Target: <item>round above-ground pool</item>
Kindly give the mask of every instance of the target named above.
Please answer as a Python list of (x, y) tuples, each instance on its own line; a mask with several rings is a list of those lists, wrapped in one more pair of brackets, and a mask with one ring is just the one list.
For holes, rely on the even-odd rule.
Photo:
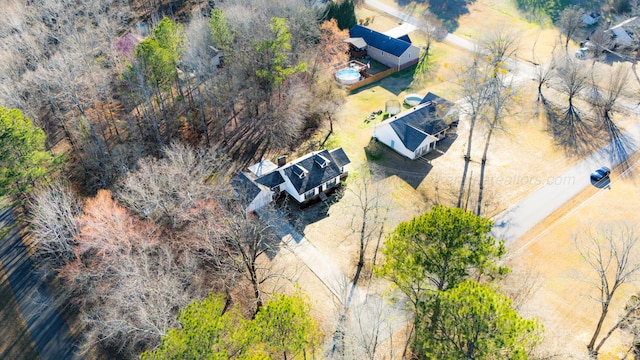
[(421, 95), (417, 94), (407, 94), (404, 98), (404, 103), (410, 106), (415, 106), (419, 105), (423, 98)]
[(360, 81), (360, 72), (355, 69), (350, 68), (346, 68), (340, 70), (336, 72), (335, 76), (337, 80), (341, 83), (345, 85), (350, 85), (356, 83)]

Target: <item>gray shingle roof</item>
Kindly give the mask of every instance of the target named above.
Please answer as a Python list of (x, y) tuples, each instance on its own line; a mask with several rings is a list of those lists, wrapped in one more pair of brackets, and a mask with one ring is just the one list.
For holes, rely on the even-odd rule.
[(398, 39), (389, 36), (359, 25), (356, 25), (349, 30), (351, 39), (359, 37), (363, 38), (367, 45), (389, 53), (397, 57), (401, 56), (411, 45), (411, 43)]
[(451, 102), (430, 92), (428, 92), (423, 98), (420, 103), (421, 104), (427, 103), (430, 102), (446, 107), (447, 109), (452, 107), (454, 104)]
[(347, 156), (342, 148), (338, 148), (330, 151), (328, 152), (340, 168), (341, 167), (342, 167), (349, 164), (350, 160)]
[(233, 187), (236, 191), (240, 197), (243, 203), (248, 204), (255, 199), (260, 192), (261, 192), (261, 188), (255, 183), (244, 173), (241, 173), (234, 177), (233, 177), (231, 182)]
[[(282, 169), (284, 173), (289, 179), (298, 193), (298, 194), (302, 194), (321, 185), (326, 182), (341, 175), (342, 173), (340, 167), (341, 167), (329, 151), (324, 150), (317, 153), (290, 164)], [(330, 161), (325, 167), (321, 167), (316, 160), (316, 155), (320, 155)], [(303, 177), (299, 177), (295, 172), (297, 165), (298, 165), (305, 169), (307, 172)], [(344, 162), (344, 157), (339, 160)], [(345, 154), (346, 161), (349, 161)]]
[(256, 179), (256, 182), (265, 186), (271, 189), (285, 182), (284, 181), (284, 180), (278, 171), (274, 171), (260, 177)]
[(398, 118), (389, 124), (396, 133), (406, 148), (411, 151), (415, 151), (420, 144), (424, 141), (428, 134), (434, 135), (448, 128), (448, 125), (441, 119), (437, 113), (437, 104), (434, 102), (429, 105), (427, 105), (405, 114), (400, 114)]

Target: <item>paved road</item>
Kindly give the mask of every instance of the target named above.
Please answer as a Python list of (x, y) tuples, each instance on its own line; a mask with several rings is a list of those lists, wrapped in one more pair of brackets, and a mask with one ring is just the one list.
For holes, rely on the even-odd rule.
[(15, 217), (11, 209), (0, 202), (0, 226), (3, 230), (10, 227), (6, 235), (0, 241), (0, 258), (20, 310), (27, 324), (27, 328), (42, 359), (49, 360), (65, 360), (82, 359), (82, 357), (76, 354), (77, 349), (69, 334), (69, 330), (65, 322), (61, 319), (55, 306), (41, 278), (36, 273), (16, 226)]
[[(422, 21), (391, 6), (385, 4), (377, 0), (365, 0), (365, 4), (379, 11), (386, 13), (420, 29)], [(476, 50), (476, 45), (472, 42), (468, 40), (450, 33), (448, 33), (445, 38), (444, 41), (467, 50), (472, 51)]]
[[(549, 176), (543, 168), (539, 177), (515, 179), (513, 181), (538, 183), (540, 187), (526, 198), (508, 209), (494, 219), (495, 226), (492, 231), (493, 236), (504, 240), (508, 244), (520, 237), (588, 186), (592, 186), (589, 175), (592, 171), (601, 166), (615, 167), (620, 162), (611, 158), (612, 145), (610, 144), (595, 152), (572, 168), (557, 176)], [(375, 0), (365, 0), (366, 4), (370, 6), (418, 27), (421, 21), (392, 7)], [(535, 65), (518, 59), (509, 61), (509, 66), (519, 79), (523, 80), (535, 78)], [(445, 41), (470, 51), (474, 51), (478, 48), (473, 42), (452, 34), (447, 34)], [(640, 123), (625, 132), (623, 136), (632, 144), (640, 144)], [(628, 111), (640, 116), (640, 110), (637, 105), (627, 100), (623, 99), (617, 102)]]
[[(611, 146), (607, 145), (559, 176), (547, 176), (542, 168), (539, 178), (521, 179), (521, 181), (535, 181), (543, 185), (526, 198), (501, 214), (494, 219), (495, 225), (492, 232), (493, 236), (504, 240), (508, 244), (516, 240), (588, 186), (592, 186), (589, 176), (592, 171), (603, 165), (613, 169), (619, 162), (611, 159)], [(640, 123), (626, 132), (625, 136), (640, 145)]]

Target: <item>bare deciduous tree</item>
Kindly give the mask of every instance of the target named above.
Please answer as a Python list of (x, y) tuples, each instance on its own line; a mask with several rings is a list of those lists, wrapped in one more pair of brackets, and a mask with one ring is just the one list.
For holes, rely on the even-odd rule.
[(537, 43), (537, 37), (532, 48), (532, 58), (534, 59), (535, 73), (535, 80), (537, 84), (537, 97), (536, 101), (538, 101), (544, 104), (545, 100), (542, 90), (543, 85), (549, 87), (549, 83), (555, 74), (555, 69), (557, 65), (556, 48), (557, 43), (555, 43), (553, 48), (551, 52), (551, 59), (545, 62), (541, 61), (536, 54), (535, 48)]
[(494, 91), (494, 82), (502, 81), (507, 72), (506, 67), (508, 62), (517, 50), (516, 34), (504, 29), (497, 29), (482, 42), (482, 46), (478, 53), (474, 54), (473, 63), (457, 70), (457, 82), (460, 88), (460, 92), (465, 103), (461, 108), (469, 117), (469, 133), (465, 157), (465, 164), (459, 190), (457, 207), (461, 207), (464, 196), (466, 179), (471, 157), (473, 135), (477, 119), (485, 110)]
[(358, 175), (353, 175), (348, 187), (349, 192), (353, 195), (350, 202), (347, 206), (352, 207), (350, 223), (351, 232), (357, 236), (358, 240), (358, 259), (355, 274), (352, 283), (352, 288), (347, 303), (347, 307), (350, 302), (360, 277), (362, 271), (366, 264), (367, 257), (370, 256), (373, 241), (377, 241), (373, 253), (373, 258), (375, 258), (379, 249), (380, 243), (383, 236), (384, 226), (388, 209), (386, 205), (388, 202), (384, 197), (384, 192), (374, 184), (367, 169), (363, 168)]
[[(632, 335), (632, 343), (629, 349), (637, 360), (640, 355), (640, 297), (638, 294), (634, 294), (628, 300), (623, 313), (620, 317), (619, 321), (616, 325), (624, 331)], [(612, 329), (611, 332), (615, 330), (616, 329)]]
[(77, 219), (79, 231), (75, 249), (76, 259), (61, 269), (61, 275), (80, 310), (85, 326), (83, 348), (87, 352), (98, 343), (125, 357), (132, 357), (140, 350), (157, 344), (169, 328), (176, 325), (177, 310), (192, 300), (205, 295), (207, 288), (200, 282), (203, 278), (198, 261), (188, 253), (175, 253), (167, 242), (159, 241), (156, 228), (153, 224), (136, 219), (114, 201), (109, 191), (100, 190), (95, 198), (87, 200), (81, 216)]
[(394, 332), (393, 326), (404, 319), (394, 319), (393, 308), (386, 303), (385, 299), (374, 296), (367, 296), (366, 302), (351, 306), (349, 317), (345, 327), (345, 343), (346, 347), (345, 352), (346, 358), (355, 359), (365, 359), (374, 360), (378, 358), (380, 348), (383, 342), (392, 337)]
[(497, 28), (487, 34), (485, 38), (481, 40), (481, 51), (488, 55), (487, 61), (495, 67), (499, 67), (506, 68), (506, 62), (514, 57), (519, 47), (518, 43), (519, 35), (510, 29), (504, 28)]
[(600, 303), (601, 311), (593, 334), (587, 346), (590, 356), (597, 356), (599, 351), (611, 334), (611, 331), (607, 334), (596, 344), (611, 305), (619, 288), (623, 285), (637, 280), (640, 273), (640, 249), (638, 245), (639, 238), (633, 225), (625, 225), (623, 226), (603, 226), (595, 230), (590, 230), (583, 236), (575, 236), (574, 241), (581, 256), (589, 265), (596, 275), (591, 283), (597, 292), (595, 299)]
[[(228, 256), (233, 262), (238, 272), (244, 275), (251, 285), (254, 296), (255, 304), (255, 312), (257, 313), (264, 304), (263, 294), (263, 283), (271, 278), (281, 276), (285, 277), (283, 273), (276, 272), (271, 262), (265, 256), (270, 253), (272, 255), (277, 253), (279, 240), (275, 233), (271, 230), (269, 225), (259, 219), (250, 217), (246, 214), (230, 214), (229, 218), (233, 219), (233, 223), (229, 225), (228, 244)], [(266, 209), (263, 211), (276, 211), (273, 209)], [(237, 212), (244, 212), (241, 208)]]
[(216, 201), (227, 198), (231, 192), (225, 179), (228, 170), (228, 164), (222, 154), (215, 149), (206, 149), (194, 150), (185, 145), (174, 143), (164, 149), (164, 158), (157, 160), (150, 157), (139, 160), (137, 171), (129, 174), (117, 187), (117, 195), (119, 200), (136, 215), (144, 219), (150, 219), (160, 224), (172, 227), (180, 227), (182, 216), (199, 201)]
[(441, 20), (427, 10), (425, 10), (420, 17), (420, 25), (419, 27), (422, 31), (425, 37), (425, 43), (423, 46), (424, 52), (421, 56), (417, 67), (421, 73), (426, 71), (429, 60), (429, 53), (432, 46), (436, 41), (442, 41), (447, 34), (447, 30)]
[[(476, 215), (480, 216), (482, 212), (484, 184), (487, 157), (490, 144), (494, 131), (505, 131), (505, 119), (512, 115), (517, 91), (513, 83), (512, 78), (508, 80), (502, 76), (498, 76), (492, 83), (492, 91), (489, 95), (488, 103), (489, 111), (485, 124), (486, 130), (485, 144), (481, 161), (481, 166), (479, 182), (478, 200), (477, 204)], [(499, 68), (499, 71), (503, 68)]]
[(466, 145), (466, 151), (464, 157), (465, 163), (459, 189), (456, 207), (461, 207), (463, 202), (468, 171), (471, 160), (471, 153), (474, 129), (478, 118), (487, 106), (488, 96), (490, 90), (488, 85), (494, 73), (488, 70), (486, 66), (483, 66), (483, 55), (477, 53), (473, 55), (473, 62), (463, 67), (459, 67), (455, 69), (458, 85), (460, 90), (460, 94), (465, 103), (461, 107), (461, 112), (467, 114), (469, 121), (469, 133)]
[(622, 134), (621, 130), (613, 119), (612, 115), (616, 104), (628, 84), (629, 72), (627, 68), (622, 66), (617, 66), (612, 68), (607, 77), (604, 87), (599, 87), (594, 84), (594, 93), (590, 101), (594, 108), (600, 125), (608, 134), (611, 145), (611, 157), (614, 162), (620, 164), (622, 173), (626, 173), (631, 168), (627, 158), (635, 151), (635, 145), (632, 140)]
[(568, 106), (564, 113), (564, 117), (561, 124), (563, 130), (566, 134), (565, 138), (569, 147), (576, 147), (580, 138), (585, 135), (584, 124), (574, 103), (576, 96), (589, 85), (588, 74), (584, 67), (567, 57), (559, 63), (556, 69), (556, 73), (559, 83), (560, 88), (568, 98)]
[(614, 41), (610, 32), (606, 32), (600, 27), (589, 36), (589, 40), (590, 46), (589, 50), (592, 54), (594, 63), (598, 60), (603, 58), (606, 54), (606, 51), (611, 49)]
[(580, 28), (583, 24), (581, 17), (585, 13), (580, 7), (573, 5), (567, 7), (561, 12), (559, 22), (560, 27), (562, 31), (566, 38), (565, 45), (565, 49), (567, 49), (569, 42), (574, 35)]
[(57, 180), (36, 190), (34, 195), (29, 205), (32, 226), (31, 230), (36, 242), (36, 248), (40, 264), (51, 269), (57, 269), (75, 260), (75, 247), (77, 243), (76, 238), (79, 232), (77, 217), (82, 213), (82, 205), (78, 197), (74, 194), (69, 185), (62, 180)]

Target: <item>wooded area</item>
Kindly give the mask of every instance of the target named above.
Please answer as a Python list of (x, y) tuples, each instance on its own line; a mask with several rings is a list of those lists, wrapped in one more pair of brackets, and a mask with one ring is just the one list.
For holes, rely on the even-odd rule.
[[(1, 87), (0, 91), (3, 149), (2, 195), (17, 195), (31, 219), (38, 268), (59, 278), (58, 301), (70, 304), (78, 313), (83, 335), (81, 350), (90, 357), (112, 354), (131, 359), (143, 351), (155, 348), (170, 329), (179, 326), (179, 310), (216, 292), (236, 309), (237, 316), (255, 315), (256, 320), (271, 315), (272, 302), (262, 294), (265, 280), (277, 274), (264, 254), (275, 240), (268, 226), (255, 217), (249, 217), (234, 197), (229, 178), (239, 169), (256, 160), (288, 152), (303, 139), (302, 134), (330, 119), (344, 97), (327, 70), (346, 61), (345, 44), (338, 40), (346, 36), (333, 22), (324, 22), (325, 10), (296, 1), (258, 2), (227, 2), (211, 8), (208, 1), (192, 1), (179, 4), (165, 1), (142, 2), (118, 0), (88, 2), (43, 0), (2, 4), (8, 15), (0, 23)], [(289, 351), (269, 339), (283, 334), (264, 335), (265, 353), (299, 352), (317, 346), (317, 331), (312, 324), (300, 331), (301, 337), (312, 336)], [(305, 317), (309, 307), (301, 297), (295, 313)]]
[[(340, 349), (333, 356), (343, 359), (355, 353), (378, 358), (380, 328), (345, 334), (347, 328), (366, 327), (364, 317), (380, 326), (383, 307), (375, 314), (363, 314), (349, 307), (362, 274), (388, 279), (409, 299), (411, 320), (405, 355), (416, 358), (527, 359), (541, 342), (543, 329), (537, 320), (520, 317), (515, 300), (520, 296), (500, 288), (511, 270), (504, 266), (505, 244), (490, 236), (493, 223), (482, 217), (484, 172), (493, 133), (502, 130), (515, 99), (520, 95), (506, 67), (516, 51), (515, 35), (504, 30), (489, 34), (468, 63), (453, 68), (470, 127), (456, 209), (439, 205), (392, 230), (385, 228), (388, 212), (386, 195), (365, 172), (347, 183), (352, 194), (350, 228), (358, 244), (357, 264), (334, 338), (319, 332), (308, 297), (301, 293), (280, 295), (269, 279), (292, 280), (285, 270), (275, 267), (269, 254), (279, 251), (280, 236), (266, 218), (247, 213), (230, 183), (231, 178), (250, 163), (292, 152), (315, 132), (330, 130), (313, 150), (322, 148), (333, 131), (333, 123), (346, 95), (332, 75), (347, 63), (347, 29), (355, 24), (354, 1), (349, 0), (320, 7), (301, 0), (174, 1), (78, 0), (9, 0), (0, 23), (0, 144), (3, 169), (0, 173), (0, 196), (13, 196), (30, 222), (34, 256), (38, 269), (56, 284), (56, 299), (78, 316), (72, 320), (81, 327), (80, 351), (88, 358), (309, 358), (324, 357), (323, 340)], [(538, 100), (558, 126), (554, 131), (572, 150), (580, 147), (586, 124), (608, 134), (622, 159), (632, 150), (620, 140), (620, 130), (611, 115), (628, 74), (613, 67), (608, 85), (601, 89), (574, 60), (559, 56), (537, 70)], [(608, 265), (592, 255), (605, 248), (627, 260), (637, 236), (629, 232), (612, 232), (590, 236), (592, 243), (578, 247), (597, 273)], [(469, 169), (475, 125), (486, 130), (477, 200), (471, 200)], [(431, 14), (424, 14), (426, 42), (416, 72), (429, 72), (430, 47), (447, 33), (442, 22)], [(601, 326), (616, 288), (602, 288), (602, 316), (587, 350), (595, 356), (610, 333), (600, 338)], [(582, 119), (572, 99), (587, 86), (602, 95), (591, 101), (594, 119)], [(626, 316), (611, 331), (624, 328), (638, 338), (638, 300), (630, 298)], [(552, 82), (568, 97), (567, 105), (548, 102), (541, 88)], [(544, 7), (537, 1), (517, 1), (523, 6)], [(571, 14), (565, 13), (568, 43)], [(635, 262), (623, 274), (639, 272)], [(545, 11), (561, 11), (548, 4)]]

